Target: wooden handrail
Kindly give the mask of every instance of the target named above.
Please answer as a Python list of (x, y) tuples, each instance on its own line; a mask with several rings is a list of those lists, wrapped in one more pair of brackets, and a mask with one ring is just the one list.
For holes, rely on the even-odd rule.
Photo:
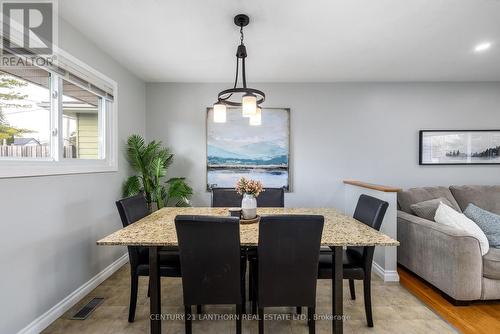
[(343, 183), (345, 184), (352, 185), (369, 189), (385, 192), (398, 192), (402, 190), (403, 189), (394, 187), (375, 184), (360, 181), (354, 180), (344, 180)]

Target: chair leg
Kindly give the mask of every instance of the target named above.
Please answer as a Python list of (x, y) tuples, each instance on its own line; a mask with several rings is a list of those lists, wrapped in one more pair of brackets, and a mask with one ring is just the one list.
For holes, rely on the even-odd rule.
[(249, 262), (249, 296), (249, 300), (252, 301), (253, 301), (253, 295), (254, 297), (253, 290), (253, 272), (251, 263)]
[(241, 286), (242, 304), (242, 313), (246, 313), (246, 265), (245, 268), (241, 274)]
[(363, 282), (364, 292), (364, 298), (365, 310), (367, 322), (368, 327), (373, 327), (372, 309), (371, 302), (371, 279), (369, 276), (364, 278)]
[(297, 306), (296, 308), (296, 312), (299, 316), (302, 312), (302, 308), (299, 306)]
[(138, 275), (134, 274), (131, 274), (131, 284), (130, 297), (129, 314), (128, 321), (130, 322), (134, 322), (135, 317), (135, 313), (137, 301), (138, 285)]
[(315, 334), (315, 307), (308, 307), (308, 318), (309, 334)]
[(196, 307), (196, 311), (198, 315), (202, 314), (203, 312), (203, 310), (202, 305), (197, 305)]
[(349, 284), (351, 299), (354, 300), (356, 299), (355, 290), (354, 280), (353, 279), (349, 279)]
[(192, 334), (192, 321), (191, 306), (185, 306), (185, 333), (188, 334)]
[(259, 334), (264, 334), (264, 310), (263, 308), (259, 308), (258, 310), (259, 326)]
[(252, 294), (253, 292), (252, 299), (252, 311), (251, 309), (252, 315), (256, 315), (257, 313), (257, 298), (258, 292), (257, 275), (257, 271), (255, 267), (254, 267), (252, 271)]
[(242, 305), (236, 305), (236, 334), (241, 334), (242, 328)]

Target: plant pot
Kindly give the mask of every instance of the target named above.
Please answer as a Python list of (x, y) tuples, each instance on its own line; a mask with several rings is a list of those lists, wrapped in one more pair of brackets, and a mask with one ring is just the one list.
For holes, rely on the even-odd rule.
[(244, 194), (243, 197), (241, 206), (242, 210), (242, 219), (248, 220), (251, 219), (255, 218), (257, 215), (257, 202), (255, 196), (254, 196), (250, 194)]

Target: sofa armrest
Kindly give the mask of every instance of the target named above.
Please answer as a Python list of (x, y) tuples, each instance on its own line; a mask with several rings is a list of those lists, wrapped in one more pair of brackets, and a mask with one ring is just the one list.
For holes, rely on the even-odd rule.
[(459, 229), (429, 221), (402, 211), (398, 211), (397, 239), (401, 242), (398, 248), (398, 262), (456, 300), (476, 300), (481, 298), (482, 270), (482, 257), (478, 239)]

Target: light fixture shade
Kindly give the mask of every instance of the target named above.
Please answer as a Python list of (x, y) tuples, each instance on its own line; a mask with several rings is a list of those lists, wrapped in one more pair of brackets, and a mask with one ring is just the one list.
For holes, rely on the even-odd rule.
[(218, 102), (213, 105), (213, 122), (216, 123), (225, 123), (226, 121), (226, 105), (222, 103)]
[(250, 117), (255, 115), (257, 111), (257, 99), (255, 95), (253, 94), (244, 94), (242, 98), (242, 116), (245, 117)]
[(249, 125), (254, 126), (260, 126), (262, 123), (262, 109), (259, 107), (256, 108), (256, 113), (255, 115), (250, 117), (249, 121)]

